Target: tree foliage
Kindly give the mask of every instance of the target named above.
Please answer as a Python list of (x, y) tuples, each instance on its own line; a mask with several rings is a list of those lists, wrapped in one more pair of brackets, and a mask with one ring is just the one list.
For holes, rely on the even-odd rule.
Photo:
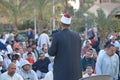
[(19, 2), (12, 0), (6, 1), (8, 0), (0, 0), (0, 4), (3, 8), (0, 9), (0, 14), (7, 17), (9, 21), (13, 24), (14, 24), (14, 29), (17, 30), (18, 21), (19, 23), (23, 18), (24, 20), (24, 16), (26, 16), (26, 17), (30, 15), (28, 13), (32, 12), (29, 6), (31, 3), (29, 3), (29, 0), (19, 0)]

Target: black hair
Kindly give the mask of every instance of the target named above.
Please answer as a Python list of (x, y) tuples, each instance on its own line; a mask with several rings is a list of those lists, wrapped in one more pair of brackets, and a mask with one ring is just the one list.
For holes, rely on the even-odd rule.
[(19, 49), (20, 48), (15, 48), (15, 51), (18, 51)]
[(66, 26), (70, 26), (70, 24), (66, 24), (61, 22), (62, 25)]
[(32, 45), (37, 45), (37, 43), (35, 42), (33, 42)]
[(39, 55), (39, 57), (43, 54), (45, 53), (43, 52), (42, 51)]
[(20, 56), (18, 54), (14, 54), (12, 57), (12, 58), (19, 59)]
[(10, 44), (10, 42), (8, 41), (6, 41), (6, 44)]
[(92, 50), (94, 49), (90, 48), (87, 50), (91, 50), (94, 51)]
[(32, 54), (31, 52), (28, 52), (27, 55)]
[(105, 48), (115, 47), (114, 46), (113, 44), (108, 44), (108, 46), (107, 44)]
[(14, 60), (18, 60), (14, 57), (10, 60), (13, 62)]

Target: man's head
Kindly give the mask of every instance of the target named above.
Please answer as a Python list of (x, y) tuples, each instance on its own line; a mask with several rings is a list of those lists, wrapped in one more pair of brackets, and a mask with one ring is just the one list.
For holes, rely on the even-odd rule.
[(17, 59), (14, 57), (13, 57), (11, 61), (16, 64)]
[(92, 53), (88, 51), (87, 51), (85, 55), (86, 60), (87, 59), (92, 58), (90, 57), (94, 54)]
[(90, 75), (94, 72), (93, 71), (92, 65), (88, 64), (90, 65), (87, 65), (86, 70), (86, 74), (87, 72), (89, 76)]
[(63, 14), (63, 16), (61, 18), (61, 26), (62, 28), (67, 27), (69, 27), (71, 23), (71, 16), (67, 13)]
[(36, 49), (37, 45), (36, 43), (32, 43), (32, 48), (35, 49)]
[(45, 44), (43, 47), (43, 51), (46, 53), (48, 53), (48, 46)]
[(107, 44), (105, 51), (106, 49), (106, 53), (110, 56), (114, 55), (115, 52), (114, 51), (115, 48), (113, 44), (109, 44), (108, 46)]
[(15, 58), (16, 60), (20, 60), (20, 53), (17, 53), (13, 55), (12, 58)]
[(111, 35), (109, 39), (112, 40), (110, 41), (114, 43), (116, 39), (116, 37), (112, 35)]
[(40, 59), (43, 60), (45, 59), (45, 54), (43, 53), (42, 52), (39, 56)]
[(31, 67), (30, 63), (26, 60), (25, 59), (22, 63), (22, 67), (24, 71), (28, 72), (29, 71)]
[(24, 53), (23, 48), (19, 48), (19, 53), (23, 54)]
[(116, 39), (115, 36), (110, 40), (113, 42), (115, 42)]
[(30, 45), (28, 48), (28, 52), (32, 52), (32, 47)]
[(93, 48), (89, 48), (87, 51), (91, 53), (91, 56), (92, 58), (94, 53)]
[(85, 46), (89, 48), (91, 48), (91, 43), (88, 41), (87, 40)]
[(11, 77), (15, 74), (16, 70), (16, 64), (15, 63), (11, 63), (10, 65), (9, 63), (8, 70), (8, 75), (12, 76)]
[(32, 58), (32, 56), (33, 56), (31, 52), (28, 52), (27, 55), (28, 58)]

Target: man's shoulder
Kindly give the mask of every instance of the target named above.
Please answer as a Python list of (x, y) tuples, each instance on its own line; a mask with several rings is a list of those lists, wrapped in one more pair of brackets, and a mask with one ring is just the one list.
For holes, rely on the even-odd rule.
[(40, 33), (40, 37), (47, 36), (49, 35), (46, 33), (42, 33), (41, 35)]
[[(8, 76), (8, 72), (3, 72), (5, 73), (1, 74), (2, 79), (3, 77), (7, 77)], [(16, 73), (13, 75), (19, 78), (20, 77), (21, 79), (21, 75), (17, 73)]]
[(5, 76), (9, 74), (6, 74), (9, 72), (5, 72), (1, 74), (1, 76)]
[(76, 37), (80, 37), (79, 33), (75, 31), (71, 30), (70, 31), (72, 34), (78, 36)]
[(113, 56), (115, 56), (116, 59), (120, 57), (115, 53)]

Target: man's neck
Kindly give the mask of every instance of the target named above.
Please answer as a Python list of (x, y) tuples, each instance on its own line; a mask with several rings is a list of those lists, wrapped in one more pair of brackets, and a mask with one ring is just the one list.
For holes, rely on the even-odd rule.
[(70, 28), (68, 27), (62, 27), (62, 30)]

